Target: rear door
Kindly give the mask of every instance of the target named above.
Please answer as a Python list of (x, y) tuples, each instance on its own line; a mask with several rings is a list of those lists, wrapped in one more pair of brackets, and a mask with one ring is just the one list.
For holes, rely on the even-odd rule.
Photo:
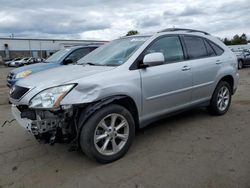
[(190, 102), (191, 98), (192, 75), (188, 61), (184, 61), (184, 55), (182, 46), (180, 40), (178, 36), (165, 36), (158, 39), (154, 42), (151, 45), (143, 54), (143, 58), (147, 54), (157, 52), (162, 52), (165, 58), (165, 64), (156, 66), (148, 67), (144, 69), (140, 69), (142, 84), (143, 114), (145, 119), (157, 116), (171, 111), (176, 110), (186, 105)]
[[(193, 77), (192, 101), (193, 103), (205, 101), (209, 99), (211, 97), (214, 83), (216, 78), (216, 76), (221, 67), (223, 63), (221, 57), (217, 56), (216, 52), (208, 40), (201, 37), (196, 36), (184, 35), (183, 39), (187, 50), (188, 59), (191, 66)], [(214, 42), (213, 45), (215, 45)]]

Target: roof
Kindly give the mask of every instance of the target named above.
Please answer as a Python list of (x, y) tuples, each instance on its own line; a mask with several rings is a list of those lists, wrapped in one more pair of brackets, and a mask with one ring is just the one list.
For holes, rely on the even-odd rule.
[(203, 31), (191, 29), (181, 28), (169, 28), (162, 30), (157, 33), (166, 32), (179, 32), (179, 31), (187, 33), (202, 33), (206, 35), (211, 35), (208, 33)]
[(86, 40), (70, 39), (56, 39), (42, 38), (38, 39), (40, 38), (10, 38), (0, 37), (0, 40), (29, 40), (44, 41), (65, 41), (80, 42), (110, 42), (106, 40)]

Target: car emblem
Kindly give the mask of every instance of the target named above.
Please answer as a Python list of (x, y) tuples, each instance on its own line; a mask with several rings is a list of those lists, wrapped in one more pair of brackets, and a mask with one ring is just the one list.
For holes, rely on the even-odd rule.
[(10, 95), (14, 92), (16, 88), (15, 87), (14, 85), (10, 90)]

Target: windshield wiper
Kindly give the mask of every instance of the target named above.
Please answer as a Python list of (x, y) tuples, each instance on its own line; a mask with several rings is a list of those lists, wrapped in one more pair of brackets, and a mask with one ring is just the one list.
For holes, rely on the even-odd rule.
[(118, 64), (107, 64), (104, 66), (112, 66), (115, 67), (120, 65)]
[(86, 65), (97, 66), (103, 66), (100, 64), (96, 64), (91, 62), (88, 62), (83, 64), (84, 65), (88, 64)]

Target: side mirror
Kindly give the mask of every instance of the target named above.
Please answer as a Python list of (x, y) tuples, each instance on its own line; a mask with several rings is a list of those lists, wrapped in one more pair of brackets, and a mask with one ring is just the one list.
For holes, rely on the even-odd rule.
[(165, 63), (165, 59), (163, 53), (157, 52), (153, 53), (151, 53), (144, 56), (143, 61), (144, 66), (148, 67), (153, 66), (161, 65)]
[(73, 62), (73, 60), (69, 59), (65, 59), (63, 62), (64, 65), (72, 64)]

